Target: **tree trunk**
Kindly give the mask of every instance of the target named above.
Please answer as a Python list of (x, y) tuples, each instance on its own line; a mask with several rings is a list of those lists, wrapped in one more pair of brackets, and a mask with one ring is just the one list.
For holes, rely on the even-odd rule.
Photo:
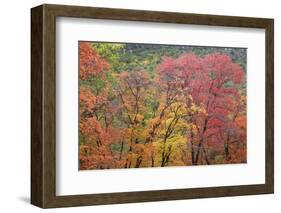
[(138, 156), (138, 159), (137, 157), (135, 168), (139, 168), (142, 162), (142, 158), (143, 160), (142, 156)]
[(121, 160), (124, 146), (124, 142), (123, 140), (121, 144), (120, 153), (119, 160)]

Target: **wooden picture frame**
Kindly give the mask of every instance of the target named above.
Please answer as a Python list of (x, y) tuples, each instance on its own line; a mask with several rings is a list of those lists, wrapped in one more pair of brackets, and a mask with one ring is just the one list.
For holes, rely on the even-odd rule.
[[(31, 9), (31, 203), (42, 208), (92, 205), (156, 201), (227, 196), (262, 194), (274, 193), (274, 23), (273, 19), (256, 18), (225, 16), (191, 14), (133, 10), (101, 8), (55, 5), (51, 5), (45, 4)], [(266, 152), (265, 184), (200, 188), (131, 192), (59, 196), (56, 195), (56, 39), (56, 17), (88, 18), (118, 20), (185, 24), (238, 27), (257, 28), (265, 29), (266, 41), (266, 74), (266, 145), (265, 154)]]

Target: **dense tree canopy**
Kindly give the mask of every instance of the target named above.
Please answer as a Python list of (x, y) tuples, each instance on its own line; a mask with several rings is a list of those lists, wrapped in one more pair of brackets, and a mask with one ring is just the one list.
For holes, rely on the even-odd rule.
[(246, 163), (246, 79), (245, 75), (246, 59), (246, 49), (156, 45), (100, 43), (79, 42), (80, 55), (80, 149), (80, 169), (100, 169), (177, 166), (234, 163)]

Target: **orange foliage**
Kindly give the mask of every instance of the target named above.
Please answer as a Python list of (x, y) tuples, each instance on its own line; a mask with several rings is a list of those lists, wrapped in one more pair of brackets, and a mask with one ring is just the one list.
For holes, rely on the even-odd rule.
[(110, 67), (106, 60), (100, 57), (100, 56), (96, 51), (93, 47), (92, 49), (91, 43), (85, 42), (81, 42), (79, 46), (80, 62), (79, 60), (80, 66), (80, 78), (84, 80), (90, 77), (92, 77), (97, 76), (101, 74)]

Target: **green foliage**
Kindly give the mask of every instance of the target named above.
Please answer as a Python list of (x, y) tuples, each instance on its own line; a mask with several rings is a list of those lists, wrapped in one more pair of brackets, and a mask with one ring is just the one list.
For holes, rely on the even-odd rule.
[(93, 46), (97, 51), (100, 55), (102, 57), (106, 59), (109, 63), (114, 71), (118, 72), (122, 71), (124, 64), (122, 64), (121, 60), (124, 56), (124, 49), (126, 45), (125, 44), (113, 43), (104, 43), (100, 42), (98, 43), (94, 43), (92, 44)]
[(94, 42), (93, 45), (96, 49), (98, 53), (108, 61), (111, 65), (113, 71), (119, 73), (127, 69), (127, 71), (141, 69), (145, 70), (150, 73), (153, 78), (155, 74), (154, 71), (155, 67), (160, 63), (163, 56), (168, 56), (174, 58), (178, 57), (184, 53), (191, 52), (201, 57), (214, 52), (226, 54), (230, 56), (234, 62), (240, 64), (246, 71), (246, 49), (244, 48), (213, 47), (193, 46), (171, 45), (140, 44), (102, 43)]

